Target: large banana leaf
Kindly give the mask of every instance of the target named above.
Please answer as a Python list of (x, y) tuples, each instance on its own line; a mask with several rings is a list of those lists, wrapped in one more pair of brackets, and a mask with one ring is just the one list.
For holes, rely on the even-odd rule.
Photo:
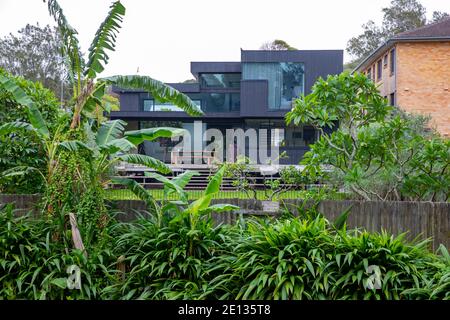
[(16, 131), (22, 129), (28, 130), (32, 131), (35, 130), (33, 126), (30, 124), (25, 122), (15, 121), (16, 122), (11, 122), (0, 125), (0, 135), (5, 135)]
[(104, 64), (107, 64), (109, 56), (106, 54), (106, 50), (114, 51), (115, 46), (116, 34), (120, 28), (120, 24), (123, 20), (123, 16), (125, 15), (125, 7), (118, 0), (111, 5), (111, 9), (107, 16), (97, 31), (95, 36), (89, 49), (89, 59), (87, 65), (87, 69), (85, 73), (86, 76), (92, 79), (96, 77), (97, 73), (101, 73), (104, 69)]
[(0, 83), (1, 87), (11, 94), (16, 102), (21, 105), (27, 107), (28, 111), (29, 119), (31, 124), (36, 130), (40, 134), (46, 138), (50, 137), (50, 134), (45, 121), (42, 116), (40, 112), (31, 99), (25, 92), (25, 91), (16, 84), (12, 79), (2, 75), (0, 75)]
[(96, 107), (98, 106), (102, 108), (103, 110), (103, 98), (105, 94), (106, 88), (106, 84), (103, 82), (99, 82), (101, 83), (96, 83), (94, 88), (92, 92), (86, 100), (86, 102), (85, 102), (82, 110), (85, 115), (91, 118), (95, 118), (94, 112), (96, 111)]
[(62, 9), (56, 0), (47, 0), (48, 4), (48, 10), (50, 14), (55, 20), (57, 24), (62, 40), (62, 46), (63, 56), (69, 58), (71, 64), (68, 64), (70, 76), (72, 82), (75, 78), (80, 80), (82, 69), (85, 64), (79, 48), (79, 43), (77, 37), (77, 32), (68, 22), (64, 14)]
[(195, 171), (188, 170), (183, 173), (173, 178), (171, 181), (177, 185), (182, 188), (185, 188), (193, 176), (199, 176), (200, 174), (196, 171)]
[(228, 204), (214, 204), (216, 205), (211, 205), (209, 206), (205, 209), (201, 211), (202, 214), (211, 213), (213, 212), (218, 213), (227, 211), (238, 210), (241, 208), (239, 207), (234, 205)]
[(130, 75), (125, 76), (116, 76), (100, 79), (109, 83), (125, 89), (141, 89), (148, 92), (156, 99), (162, 102), (170, 102), (183, 110), (188, 114), (192, 116), (200, 116), (204, 114), (193, 101), (188, 96), (169, 86), (155, 79), (146, 76)]
[(21, 105), (28, 107), (33, 104), (33, 103), (30, 97), (26, 94), (24, 90), (17, 85), (14, 80), (10, 78), (3, 75), (0, 75), (0, 83), (1, 87), (11, 94), (16, 102)]
[(125, 129), (126, 122), (122, 120), (113, 120), (105, 122), (104, 122), (99, 129), (96, 135), (96, 142), (99, 147), (101, 147), (110, 142), (121, 137)]
[(45, 121), (42, 115), (37, 107), (33, 104), (28, 107), (28, 109), (29, 119), (34, 128), (36, 129), (39, 134), (48, 139), (50, 136), (50, 134)]
[(225, 166), (222, 166), (211, 179), (205, 191), (203, 196), (191, 203), (187, 210), (189, 212), (192, 214), (197, 215), (202, 212), (206, 210), (209, 206), (212, 199), (215, 193), (219, 192), (225, 170)]
[(37, 172), (40, 173), (39, 169), (35, 168), (36, 167), (24, 166), (18, 166), (3, 171), (0, 174), (1, 177), (9, 177), (23, 175), (28, 174), (33, 172)]
[(125, 178), (120, 178), (116, 177), (118, 178), (112, 178), (111, 182), (118, 184), (124, 185), (125, 186), (134, 193), (137, 197), (145, 202), (151, 211), (156, 212), (156, 204), (155, 200), (147, 190), (146, 190), (138, 183), (134, 180)]
[(211, 179), (209, 182), (207, 187), (205, 191), (205, 195), (214, 194), (220, 191), (221, 184), (222, 182), (223, 176), (225, 172), (226, 167), (224, 166), (222, 166)]
[(126, 139), (122, 138), (118, 139), (115, 139), (104, 144), (99, 148), (106, 151), (107, 151), (108, 154), (113, 154), (119, 152), (119, 151), (124, 153), (129, 151), (135, 148), (136, 146)]
[(125, 138), (134, 144), (138, 145), (144, 141), (152, 141), (159, 138), (169, 138), (184, 135), (187, 131), (184, 129), (179, 128), (163, 127), (159, 127), (157, 128), (150, 128), (125, 132)]
[(93, 152), (93, 150), (84, 143), (82, 141), (76, 140), (67, 140), (69, 141), (64, 141), (59, 144), (60, 147), (62, 147), (71, 152), (76, 152), (80, 150), (81, 149), (87, 150), (91, 152)]
[(134, 164), (138, 164), (146, 166), (154, 169), (162, 173), (167, 174), (171, 172), (170, 168), (165, 164), (159, 160), (156, 159), (152, 157), (146, 155), (136, 154), (125, 154), (127, 155), (122, 155), (118, 157), (117, 158), (123, 161)]
[(171, 189), (178, 193), (182, 200), (186, 201), (187, 199), (187, 195), (183, 188), (177, 184), (172, 180), (168, 179), (168, 178), (156, 173), (146, 172), (145, 171), (145, 176), (156, 179), (157, 180), (163, 183), (164, 183), (165, 189)]

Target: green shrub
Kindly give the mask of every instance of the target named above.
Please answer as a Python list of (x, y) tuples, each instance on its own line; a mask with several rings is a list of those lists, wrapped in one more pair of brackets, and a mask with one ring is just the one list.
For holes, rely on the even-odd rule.
[[(347, 231), (341, 220), (332, 224), (320, 215), (311, 214), (300, 217), (287, 216), (278, 220), (260, 220), (241, 221), (233, 226), (213, 226), (210, 215), (204, 215), (193, 224), (189, 215), (174, 216), (166, 212), (162, 216), (148, 215), (130, 223), (114, 223), (107, 229), (109, 240), (89, 248), (87, 257), (80, 251), (71, 249), (71, 234), (57, 222), (27, 217), (14, 218), (12, 206), (0, 210), (0, 299), (256, 299), (260, 300), (277, 299), (450, 299), (450, 258), (446, 249), (440, 247), (441, 255), (434, 255), (426, 249), (426, 242), (408, 244), (403, 235), (394, 237), (384, 233), (371, 233), (355, 230)], [(81, 271), (81, 290), (71, 290), (67, 286), (67, 267), (77, 265)], [(370, 271), (371, 265), (379, 269), (380, 288), (371, 288), (376, 273)]]
[[(41, 148), (37, 137), (30, 135), (22, 129), (18, 132), (4, 136), (0, 135), (0, 172), (19, 166), (29, 166), (38, 168), (44, 172), (47, 164), (44, 150)], [(5, 76), (12, 80), (17, 85), (25, 91), (27, 95), (31, 98), (47, 123), (52, 124), (50, 130), (55, 129), (59, 116), (59, 102), (51, 91), (43, 87), (41, 83), (26, 80), (21, 77), (15, 77), (10, 75), (0, 68), (0, 76)], [(4, 178), (0, 177), (0, 192), (7, 193), (36, 193), (41, 191), (44, 183), (39, 175), (28, 175), (24, 176), (17, 175), (12, 177)], [(29, 122), (27, 108), (18, 104), (12, 96), (0, 86), (0, 123), (2, 124), (13, 121)]]
[[(81, 251), (69, 249), (53, 238), (57, 235), (55, 227), (47, 221), (32, 219), (26, 216), (20, 217), (14, 217), (13, 207), (9, 206), (0, 211), (0, 299), (96, 299), (100, 298), (101, 289), (107, 286), (109, 282), (115, 279), (113, 260), (108, 249), (101, 249), (89, 253), (87, 258)], [(71, 290), (67, 288), (67, 268), (72, 265), (79, 267), (81, 272), (81, 290)]]
[(171, 221), (165, 217), (162, 223), (156, 219), (142, 218), (122, 228), (123, 233), (118, 239), (114, 246), (116, 255), (124, 257), (123, 262), (126, 266), (126, 273), (125, 280), (105, 290), (115, 299), (200, 299), (209, 297), (214, 294), (214, 288), (208, 284), (218, 274), (213, 269), (213, 262), (216, 257), (226, 251), (230, 250), (230, 233), (226, 227), (213, 227), (211, 219), (201, 219), (195, 224), (195, 228), (191, 228), (188, 217), (179, 221)]
[[(438, 268), (430, 266), (436, 262), (436, 257), (426, 250), (426, 241), (412, 244), (406, 242), (403, 235), (396, 237), (391, 236), (386, 233), (372, 233), (337, 229), (319, 214), (314, 219), (291, 218), (270, 223), (251, 222), (230, 257), (222, 257), (222, 266), (225, 274), (212, 282), (214, 287), (220, 284), (227, 289), (224, 298), (265, 300), (273, 299), (408, 299), (413, 297), (407, 290), (420, 288), (426, 284), (429, 277), (433, 277)], [(381, 281), (377, 289), (376, 273)], [(447, 281), (444, 275), (435, 281)]]

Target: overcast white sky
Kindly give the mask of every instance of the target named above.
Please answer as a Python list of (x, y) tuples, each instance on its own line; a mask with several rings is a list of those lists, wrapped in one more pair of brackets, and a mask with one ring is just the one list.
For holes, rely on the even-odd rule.
[[(118, 74), (135, 74), (138, 67), (140, 75), (148, 75), (165, 82), (176, 82), (191, 78), (190, 69), (190, 61), (240, 61), (240, 49), (258, 49), (263, 42), (275, 39), (283, 39), (291, 45), (300, 49), (344, 49), (349, 38), (360, 33), (362, 24), (371, 19), (379, 23), (382, 18), (381, 8), (389, 5), (390, 0), (230, 0), (222, 1), (208, 0), (121, 0), (127, 10), (117, 44), (116, 52), (110, 54), (110, 60), (102, 76)], [(86, 52), (97, 29), (109, 10), (110, 0), (59, 0), (71, 25), (77, 29), (82, 50)], [(41, 0), (0, 0), (0, 37), (16, 31), (29, 23), (54, 24), (53, 20), (49, 17), (46, 4)], [(419, 0), (427, 9), (427, 15), (429, 18), (434, 10), (450, 12), (450, 0)], [(346, 61), (351, 57), (345, 55)]]

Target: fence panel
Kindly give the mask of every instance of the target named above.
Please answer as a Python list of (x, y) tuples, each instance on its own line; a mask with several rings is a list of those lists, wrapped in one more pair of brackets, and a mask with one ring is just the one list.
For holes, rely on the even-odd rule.
[[(346, 201), (325, 200), (319, 203), (318, 209), (328, 220), (333, 221), (345, 210), (351, 206), (351, 210), (347, 222), (348, 228), (363, 228), (369, 231), (378, 231), (385, 230), (395, 235), (406, 232), (408, 240), (416, 237), (425, 238), (433, 238), (431, 246), (434, 251), (441, 243), (450, 249), (450, 203), (412, 202)], [(213, 218), (216, 224), (223, 223), (232, 224), (239, 220), (241, 213), (244, 217), (253, 216), (279, 216), (284, 203), (295, 215), (299, 215), (296, 206), (304, 204), (302, 199), (289, 199), (283, 200), (279, 212), (263, 212), (263, 201), (251, 199), (213, 199), (211, 203), (228, 203), (241, 207), (237, 212), (213, 214)], [(17, 210), (16, 214), (24, 214), (30, 211), (37, 216), (39, 212), (37, 206), (41, 199), (40, 195), (6, 195), (0, 194), (0, 203), (14, 203)], [(130, 221), (136, 218), (138, 214), (146, 209), (145, 202), (138, 200), (110, 200), (111, 207), (120, 212), (117, 217), (122, 221)], [(305, 207), (311, 207), (312, 203), (306, 203)]]

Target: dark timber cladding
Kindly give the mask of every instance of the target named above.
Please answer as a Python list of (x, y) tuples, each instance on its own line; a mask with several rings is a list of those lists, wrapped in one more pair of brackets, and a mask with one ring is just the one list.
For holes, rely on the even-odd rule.
[[(293, 102), (297, 97), (309, 94), (313, 85), (318, 78), (341, 73), (343, 69), (343, 50), (301, 50), (285, 51), (241, 50), (241, 61), (229, 62), (191, 62), (191, 72), (195, 80), (187, 83), (167, 83), (172, 87), (185, 94), (205, 113), (199, 117), (190, 117), (174, 104), (166, 101), (159, 101), (143, 90), (131, 90), (123, 88), (112, 88), (120, 96), (120, 111), (110, 112), (111, 119), (122, 119), (128, 122), (128, 128), (134, 130), (150, 126), (163, 125), (179, 126), (194, 133), (193, 121), (200, 119), (203, 123), (202, 130), (217, 129), (224, 133), (227, 129), (262, 129), (271, 132), (275, 129), (284, 129), (284, 136), (274, 138), (284, 142), (279, 152), (286, 152), (288, 158), (279, 160), (281, 164), (297, 164), (317, 137), (313, 128), (307, 125), (286, 127), (284, 116), (292, 108)], [(167, 157), (172, 147), (163, 141), (144, 145), (145, 153), (165, 162), (172, 161)], [(266, 138), (265, 143), (272, 145), (272, 138)]]
[(320, 77), (325, 78), (329, 75), (338, 74), (343, 71), (343, 50), (286, 50), (280, 51), (258, 50), (241, 50), (241, 63), (252, 62), (300, 62), (304, 63), (305, 69), (305, 94), (310, 94), (313, 83)]
[[(268, 98), (273, 87), (265, 79), (246, 79), (242, 78), (238, 87), (232, 90), (227, 88), (202, 88), (200, 83), (200, 74), (242, 74), (242, 64), (254, 62), (258, 63), (285, 62), (304, 63), (304, 94), (310, 94), (313, 83), (320, 77), (325, 78), (329, 75), (338, 74), (343, 71), (343, 50), (303, 50), (281, 51), (251, 50), (241, 50), (241, 62), (191, 62), (191, 72), (199, 83), (167, 83), (172, 87), (194, 99), (200, 99), (205, 114), (202, 118), (212, 119), (217, 117), (230, 119), (243, 118), (265, 118), (270, 119), (283, 118), (289, 108), (276, 110), (270, 108)], [(144, 100), (153, 98), (142, 90), (133, 90), (114, 88), (114, 91), (120, 95), (120, 111), (111, 112), (111, 119), (138, 119), (143, 120), (147, 119), (180, 118), (193, 119), (183, 112), (164, 111), (160, 109), (151, 111), (143, 110)], [(234, 99), (240, 98), (237, 107), (223, 110), (217, 108), (210, 110), (203, 104), (207, 102), (202, 100), (208, 93), (212, 94), (214, 99), (223, 99), (223, 93), (233, 94)], [(226, 99), (230, 98), (229, 94)]]

